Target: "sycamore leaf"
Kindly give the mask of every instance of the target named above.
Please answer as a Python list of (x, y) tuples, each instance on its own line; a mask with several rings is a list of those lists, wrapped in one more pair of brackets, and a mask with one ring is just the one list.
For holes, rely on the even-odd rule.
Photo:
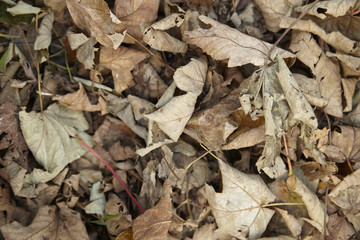
[(126, 26), (122, 23), (117, 18), (110, 10), (107, 3), (102, 0), (85, 0), (81, 1), (71, 0), (66, 0), (67, 6), (72, 18), (74, 22), (78, 27), (87, 31), (93, 37), (99, 42), (106, 47), (117, 49), (122, 42), (125, 36)]
[(312, 15), (313, 15), (322, 19), (326, 18), (328, 14), (329, 15), (336, 17), (342, 16), (346, 14), (349, 10), (355, 7), (355, 4), (359, 1), (357, 0), (329, 0), (325, 1), (321, 1), (317, 3), (309, 10), (308, 9), (310, 4), (307, 4), (300, 7), (296, 7), (294, 10), (301, 13), (307, 10), (308, 10), (307, 14)]
[(37, 14), (39, 13), (41, 9), (37, 7), (34, 7), (22, 1), (19, 1), (16, 5), (10, 8), (7, 8), (7, 12), (8, 12), (14, 16), (18, 15), (29, 14)]
[(245, 174), (228, 165), (221, 160), (218, 160), (222, 177), (223, 189), (221, 193), (216, 193), (213, 187), (206, 184), (204, 194), (208, 201), (219, 228), (215, 232), (219, 239), (229, 239), (232, 237), (244, 238), (248, 236), (251, 239), (259, 238), (265, 230), (269, 221), (274, 213), (274, 211), (261, 206), (267, 204), (275, 200), (275, 197), (263, 181), (259, 175)]
[(295, 52), (297, 57), (306, 65), (310, 68), (315, 76), (320, 88), (321, 97), (328, 101), (328, 102), (324, 109), (326, 113), (338, 117), (342, 117), (343, 113), (342, 109), (341, 82), (340, 70), (338, 65), (330, 60), (322, 50), (310, 33), (295, 31), (297, 32), (293, 32), (290, 49)]
[(35, 41), (34, 46), (34, 50), (47, 49), (50, 45), (52, 37), (52, 33), (51, 33), (53, 25), (54, 17), (54, 13), (52, 12), (48, 14), (43, 18), (43, 19), (38, 30), (38, 34)]
[(162, 239), (166, 239), (168, 234), (168, 230), (171, 223), (172, 214), (173, 205), (172, 207), (171, 196), (172, 190), (170, 184), (165, 180), (162, 190), (162, 196), (159, 202), (152, 208), (145, 211), (145, 213), (136, 218), (133, 222), (133, 230), (134, 240), (141, 240)]
[(50, 239), (48, 240), (68, 239), (89, 240), (89, 237), (86, 231), (86, 229), (82, 221), (79, 213), (71, 209), (67, 208), (60, 208), (60, 210), (55, 206), (42, 206), (38, 211), (34, 219), (30, 225), (25, 227), (15, 221), (10, 224), (3, 225), (0, 230), (6, 239)]
[(70, 109), (75, 110), (89, 111), (90, 112), (97, 111), (101, 111), (101, 114), (104, 115), (108, 112), (106, 103), (101, 96), (98, 99), (99, 103), (95, 105), (91, 104), (89, 99), (83, 86), (80, 82), (79, 85), (79, 90), (73, 93), (70, 93), (63, 96), (59, 96), (53, 97), (53, 100), (57, 100), (63, 105)]
[[(115, 14), (122, 22), (128, 26), (128, 33), (132, 36), (138, 40), (142, 40), (143, 36), (141, 29), (141, 27), (148, 27), (158, 16), (158, 11), (160, 0), (116, 0), (114, 10)], [(126, 38), (125, 41), (133, 44), (133, 41)]]
[[(268, 43), (242, 33), (235, 29), (225, 25), (205, 16), (200, 16), (199, 19), (206, 24), (210, 24), (212, 26), (206, 29), (200, 28), (190, 31), (185, 32), (185, 39), (190, 44), (194, 44), (203, 49), (203, 51), (212, 56), (213, 59), (220, 60), (229, 59), (228, 66), (229, 67), (241, 66), (250, 63), (259, 66), (263, 66), (266, 62), (267, 54), (272, 45)], [(276, 55), (280, 55), (283, 58), (294, 58), (295, 56), (289, 52), (279, 48), (275, 48), (270, 57), (272, 60)]]
[(122, 46), (115, 50), (111, 48), (102, 47), (100, 51), (100, 63), (107, 68), (111, 69), (114, 81), (115, 89), (119, 94), (130, 87), (134, 86), (133, 78), (131, 72), (132, 69), (140, 62), (146, 58), (149, 54), (133, 49)]
[(45, 171), (40, 169), (36, 169), (30, 174), (26, 176), (25, 182), (32, 183), (47, 182), (56, 176), (67, 164), (72, 162), (82, 156), (87, 151), (75, 137), (77, 135), (89, 145), (93, 145), (90, 136), (85, 133), (88, 128), (88, 124), (82, 112), (71, 110), (57, 104), (52, 104), (43, 113), (29, 112), (23, 111), (19, 112), (19, 116), (21, 123), (21, 129), (27, 144), (38, 162), (44, 167)]

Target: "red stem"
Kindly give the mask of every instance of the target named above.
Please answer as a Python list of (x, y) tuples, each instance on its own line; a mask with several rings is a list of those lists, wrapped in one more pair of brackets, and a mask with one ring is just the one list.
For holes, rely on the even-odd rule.
[(76, 137), (85, 148), (86, 148), (98, 158), (110, 171), (118, 181), (123, 188), (137, 206), (139, 209), (142, 214), (144, 212), (140, 204), (139, 203), (131, 193), (124, 183), (116, 173), (113, 169), (104, 159), (82, 140), (80, 138)]

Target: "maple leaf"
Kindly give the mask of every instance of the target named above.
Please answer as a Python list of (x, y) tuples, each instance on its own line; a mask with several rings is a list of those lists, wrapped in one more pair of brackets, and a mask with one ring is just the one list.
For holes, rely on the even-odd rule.
[(259, 175), (246, 174), (239, 171), (226, 164), (222, 160), (218, 160), (222, 178), (223, 188), (222, 193), (216, 193), (213, 187), (206, 184), (204, 194), (208, 201), (219, 228), (215, 232), (220, 239), (228, 239), (230, 236), (244, 238), (248, 236), (251, 239), (259, 238), (266, 228), (269, 221), (274, 213), (274, 211), (261, 206), (275, 200), (275, 197), (263, 181)]

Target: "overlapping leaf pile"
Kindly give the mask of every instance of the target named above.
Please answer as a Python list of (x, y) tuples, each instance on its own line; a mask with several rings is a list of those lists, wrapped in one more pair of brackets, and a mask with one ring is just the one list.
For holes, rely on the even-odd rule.
[[(0, 84), (1, 176), (1, 233), (5, 239), (131, 239), (305, 239), (348, 239), (360, 232), (360, 162), (360, 102), (358, 84), (360, 69), (359, 1), (354, 0), (335, 0), (307, 2), (303, 0), (203, 1), (116, 0), (113, 6), (102, 0), (47, 0), (35, 6), (21, 1), (8, 1), (1, 1), (2, 48)], [(91, 147), (115, 171), (127, 188), (123, 185), (85, 145)], [(130, 190), (146, 211), (142, 212), (126, 193)], [(278, 44), (273, 45), (285, 28), (291, 31)]]

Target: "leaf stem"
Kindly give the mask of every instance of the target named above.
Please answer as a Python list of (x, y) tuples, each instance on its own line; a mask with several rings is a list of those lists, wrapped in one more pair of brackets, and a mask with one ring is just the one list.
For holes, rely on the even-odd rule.
[(137, 206), (139, 209), (142, 214), (144, 212), (140, 204), (139, 203), (131, 193), (124, 183), (120, 178), (109, 164), (93, 149), (89, 146), (81, 139), (77, 136), (74, 137), (87, 149), (99, 159), (110, 171), (120, 184), (124, 189), (129, 196)]

